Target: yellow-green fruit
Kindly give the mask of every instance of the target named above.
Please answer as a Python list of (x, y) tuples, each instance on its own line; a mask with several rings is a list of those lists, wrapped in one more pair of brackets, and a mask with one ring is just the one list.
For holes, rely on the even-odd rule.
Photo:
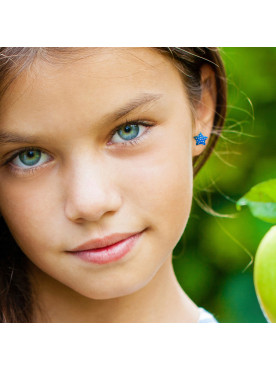
[(273, 226), (265, 235), (261, 242), (259, 246), (255, 257), (254, 272), (254, 282), (255, 288), (260, 305), (268, 321), (272, 322), (276, 322), (276, 226)]

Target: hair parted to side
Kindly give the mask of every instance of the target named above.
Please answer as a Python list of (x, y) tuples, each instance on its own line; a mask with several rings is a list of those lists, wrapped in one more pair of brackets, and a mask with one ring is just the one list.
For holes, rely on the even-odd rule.
[[(201, 67), (207, 63), (215, 72), (217, 96), (216, 109), (212, 132), (207, 146), (201, 154), (193, 159), (194, 177), (211, 154), (223, 128), (226, 112), (226, 78), (223, 63), (218, 48), (166, 47), (156, 47), (157, 52), (168, 57), (182, 73), (183, 79), (191, 105), (195, 106), (200, 99), (201, 93)], [(14, 240), (4, 220), (0, 217), (0, 323), (20, 323), (33, 322), (33, 310), (35, 303), (35, 295), (32, 289), (28, 274), (28, 260)], [(44, 47), (0, 47), (0, 102), (5, 93), (20, 74), (30, 68), (36, 60), (43, 60), (49, 63), (58, 63), (82, 58), (92, 52), (88, 48)], [(92, 48), (94, 53), (103, 48)]]

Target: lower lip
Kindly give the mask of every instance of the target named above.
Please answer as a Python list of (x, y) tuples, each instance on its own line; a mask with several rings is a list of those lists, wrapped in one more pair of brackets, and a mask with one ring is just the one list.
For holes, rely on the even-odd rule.
[(128, 238), (107, 247), (94, 249), (83, 251), (73, 252), (74, 255), (80, 258), (85, 261), (97, 264), (105, 264), (116, 261), (124, 257), (127, 253), (131, 251), (137, 242), (143, 232), (139, 233), (134, 235)]

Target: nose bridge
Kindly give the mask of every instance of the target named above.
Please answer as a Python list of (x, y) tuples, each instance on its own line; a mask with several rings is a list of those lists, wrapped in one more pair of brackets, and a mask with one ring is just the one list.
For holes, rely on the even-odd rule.
[(90, 154), (79, 155), (73, 159), (66, 169), (67, 175), (67, 181), (65, 185), (66, 189), (65, 210), (66, 217), (73, 221), (80, 220), (97, 221), (101, 216), (107, 212), (116, 211), (119, 207), (121, 202), (119, 194), (116, 188), (113, 174), (104, 158), (98, 158)]

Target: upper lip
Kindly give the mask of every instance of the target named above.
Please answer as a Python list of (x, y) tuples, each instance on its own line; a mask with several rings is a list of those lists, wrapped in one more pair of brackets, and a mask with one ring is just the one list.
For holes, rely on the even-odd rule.
[(118, 233), (112, 234), (106, 237), (93, 239), (78, 246), (70, 251), (71, 252), (85, 251), (88, 250), (99, 248), (103, 248), (114, 244), (120, 241), (122, 241), (126, 239), (139, 233), (140, 232), (136, 232), (132, 233)]

